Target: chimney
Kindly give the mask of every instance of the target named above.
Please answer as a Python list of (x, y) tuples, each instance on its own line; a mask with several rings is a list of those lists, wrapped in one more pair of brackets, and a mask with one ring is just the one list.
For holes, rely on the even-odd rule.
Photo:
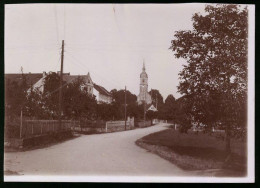
[(60, 76), (61, 75), (61, 71), (57, 71), (57, 74)]
[(43, 71), (43, 77), (45, 77), (47, 75), (45, 71)]

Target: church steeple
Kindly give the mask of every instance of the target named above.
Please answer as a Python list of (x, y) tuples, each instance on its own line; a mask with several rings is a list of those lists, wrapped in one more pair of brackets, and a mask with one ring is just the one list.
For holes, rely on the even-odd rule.
[(144, 73), (145, 71), (145, 61), (143, 59), (143, 69), (142, 69)]
[(143, 66), (142, 71), (140, 75), (140, 92), (137, 99), (138, 103), (139, 104), (143, 103), (145, 100), (145, 103), (150, 104), (151, 102), (151, 97), (149, 93), (148, 92), (148, 74), (146, 72), (145, 67), (145, 63), (143, 59)]

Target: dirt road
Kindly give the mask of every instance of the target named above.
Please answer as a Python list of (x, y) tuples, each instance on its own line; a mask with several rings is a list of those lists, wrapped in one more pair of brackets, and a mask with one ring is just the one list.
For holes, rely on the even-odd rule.
[(179, 176), (188, 175), (187, 173), (166, 160), (135, 145), (135, 141), (140, 138), (151, 133), (160, 131), (167, 128), (167, 124), (161, 124), (155, 126), (127, 131), (113, 133), (90, 135), (83, 135), (77, 138), (58, 144), (45, 148), (22, 152), (15, 152), (5, 153), (4, 158), (5, 159), (4, 166), (5, 171), (9, 170), (10, 171), (19, 173), (21, 175), (79, 175), (83, 176), (87, 175), (101, 175), (105, 176), (112, 175), (135, 176), (141, 175), (144, 176)]

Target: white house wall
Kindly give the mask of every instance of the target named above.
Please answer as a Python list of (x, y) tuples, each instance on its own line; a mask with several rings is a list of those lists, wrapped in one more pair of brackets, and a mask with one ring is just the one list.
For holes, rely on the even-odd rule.
[(96, 96), (96, 100), (99, 101), (99, 93), (93, 86), (93, 95)]

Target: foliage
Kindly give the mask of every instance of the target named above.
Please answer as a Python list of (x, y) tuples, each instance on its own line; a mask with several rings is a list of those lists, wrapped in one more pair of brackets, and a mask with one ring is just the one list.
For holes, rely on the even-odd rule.
[(193, 15), (193, 30), (184, 31), (182, 30), (175, 33), (175, 38), (172, 42), (171, 48), (175, 53), (175, 57), (187, 59), (187, 63), (179, 75), (181, 80), (178, 89), (180, 93), (185, 95), (190, 98), (191, 108), (191, 113), (194, 117), (196, 121), (205, 123), (208, 127), (220, 120), (226, 127), (228, 136), (228, 132), (232, 125), (243, 126), (244, 118), (240, 118), (242, 114), (246, 111), (244, 103), (247, 96), (247, 51), (248, 19), (247, 9), (234, 5), (207, 5), (205, 8), (205, 16), (198, 13)]
[(163, 96), (160, 94), (159, 90), (153, 89), (152, 88), (150, 92), (149, 90), (149, 94), (151, 95), (152, 100), (152, 104), (156, 107), (157, 107), (158, 112), (156, 113), (158, 114), (156, 114), (159, 119), (166, 119), (166, 115), (167, 111), (166, 113), (164, 104), (163, 100)]
[(81, 118), (90, 119), (95, 119), (96, 117), (96, 112), (97, 104), (94, 96), (91, 96), (91, 95), (87, 93), (87, 89), (86, 88), (82, 89), (81, 87), (84, 83), (83, 79), (79, 77), (78, 78), (71, 83), (70, 83), (64, 88), (63, 93), (63, 107), (64, 117), (68, 118), (69, 119), (77, 119)]
[(175, 120), (176, 118), (176, 114), (178, 109), (176, 105), (176, 101), (173, 95), (171, 94), (169, 95), (168, 95), (165, 101), (165, 111), (166, 119), (169, 120)]
[(10, 81), (8, 78), (5, 84), (5, 114), (10, 117), (17, 116), (19, 116), (21, 112), (21, 110), (24, 106), (24, 102), (26, 101), (26, 97), (27, 93), (26, 89), (28, 89), (28, 86), (26, 77), (23, 73), (22, 75), (22, 79), (20, 83), (19, 83), (16, 81)]
[[(45, 108), (48, 109), (49, 112), (54, 119), (58, 117), (59, 103), (59, 93), (60, 81), (60, 77), (57, 73), (53, 72), (51, 72), (45, 77), (44, 82), (44, 89), (43, 93), (44, 97), (43, 96), (44, 104)], [(62, 83), (65, 84), (65, 82)]]
[[(111, 90), (113, 101), (112, 105), (112, 109), (113, 115), (112, 114), (113, 119), (124, 119), (125, 117), (125, 90), (118, 90), (115, 89)], [(136, 117), (138, 116), (138, 107), (136, 103), (137, 99), (137, 96), (131, 93), (130, 91), (126, 90), (126, 103), (127, 107), (126, 112), (127, 112), (127, 116)]]
[(44, 107), (44, 100), (43, 100), (41, 91), (37, 88), (33, 89), (34, 88), (30, 88), (28, 92), (25, 104), (24, 112), (24, 116), (25, 116), (33, 118), (44, 119), (49, 117), (48, 112)]

